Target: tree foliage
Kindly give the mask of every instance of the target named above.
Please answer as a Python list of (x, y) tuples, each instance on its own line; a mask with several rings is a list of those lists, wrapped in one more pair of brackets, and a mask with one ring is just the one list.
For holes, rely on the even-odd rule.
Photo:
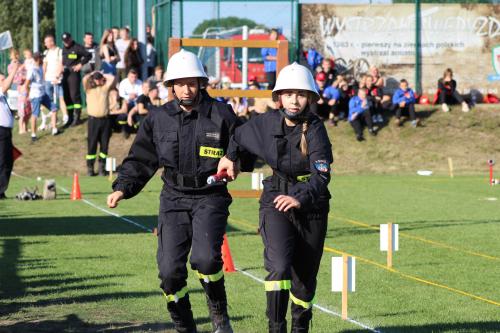
[[(26, 48), (33, 49), (32, 40), (32, 1), (26, 0), (0, 0), (0, 32), (10, 30), (15, 48), (22, 50)], [(40, 43), (43, 43), (43, 36), (49, 33), (55, 33), (55, 0), (38, 0), (39, 29)], [(38, 48), (42, 49), (41, 44)]]
[(246, 25), (251, 29), (256, 27), (257, 23), (252, 20), (244, 18), (234, 17), (233, 15), (228, 17), (218, 19), (220, 20), (215, 19), (205, 20), (203, 21), (194, 29), (193, 34), (197, 35), (201, 35), (207, 28), (214, 27), (222, 27), (227, 29), (229, 28), (240, 27)]

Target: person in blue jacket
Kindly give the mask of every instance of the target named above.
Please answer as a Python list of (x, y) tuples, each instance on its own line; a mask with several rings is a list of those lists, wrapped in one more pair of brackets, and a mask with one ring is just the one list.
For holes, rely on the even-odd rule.
[[(268, 89), (273, 90), (276, 80), (276, 72), (277, 48), (261, 48), (261, 52), (264, 62), (264, 70), (266, 75), (266, 79), (268, 83)], [(275, 29), (271, 29), (269, 36), (269, 40), (275, 41), (279, 39), (279, 32)]]
[(355, 132), (357, 141), (364, 141), (363, 132), (363, 125), (366, 125), (370, 134), (375, 136), (377, 132), (373, 125), (372, 120), (370, 108), (371, 104), (367, 98), (366, 89), (359, 89), (357, 95), (352, 97), (349, 102), (349, 110), (348, 119)]
[(396, 120), (395, 121), (396, 126), (401, 126), (402, 124), (401, 117), (403, 113), (408, 113), (413, 127), (418, 127), (418, 120), (416, 119), (415, 108), (416, 99), (413, 90), (410, 88), (406, 79), (402, 79), (400, 82), (400, 89), (396, 90), (393, 96), (392, 101), (393, 104), (392, 109), (395, 113)]

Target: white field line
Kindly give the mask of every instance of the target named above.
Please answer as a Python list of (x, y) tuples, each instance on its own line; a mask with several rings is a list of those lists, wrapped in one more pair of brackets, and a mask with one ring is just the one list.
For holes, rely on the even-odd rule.
[[(151, 229), (139, 223), (115, 213), (108, 210), (97, 205), (86, 199), (82, 199), (83, 202), (92, 207), (98, 210), (107, 214), (115, 217), (125, 222), (133, 225), (145, 231), (152, 232)], [(369, 331), (377, 333), (383, 333), (378, 330), (356, 320), (351, 318), (347, 318), (347, 321), (353, 324), (363, 328)], [(319, 310), (327, 314), (341, 318), (342, 315), (318, 304), (312, 305)], [(260, 283), (264, 284), (264, 280), (245, 271), (240, 269), (236, 268), (237, 271), (246, 276)], [(67, 189), (61, 186), (56, 186), (64, 192), (68, 194), (71, 193)], [(12, 173), (20, 178), (29, 179), (29, 178)]]

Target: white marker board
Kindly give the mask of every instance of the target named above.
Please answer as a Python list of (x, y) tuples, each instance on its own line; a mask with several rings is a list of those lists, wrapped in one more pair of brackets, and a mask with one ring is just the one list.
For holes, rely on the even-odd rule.
[[(380, 227), (380, 251), (388, 251), (388, 224), (381, 224)], [(392, 245), (393, 251), (398, 251), (399, 249), (399, 225), (397, 224), (393, 224), (392, 233)]]
[[(343, 257), (332, 257), (332, 292), (342, 292), (343, 286)], [(348, 284), (347, 289), (350, 293), (355, 291), (355, 257), (348, 257)]]

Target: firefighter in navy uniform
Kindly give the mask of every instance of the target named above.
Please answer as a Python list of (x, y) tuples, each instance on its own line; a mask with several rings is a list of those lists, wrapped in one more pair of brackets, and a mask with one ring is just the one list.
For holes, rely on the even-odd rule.
[(264, 259), (265, 267), (268, 272), (265, 283), (267, 299), (267, 315), (269, 322), (269, 332), (286, 332), (286, 315), (289, 299), (291, 299), (292, 325), (292, 333), (308, 332), (316, 286), (316, 279), (322, 255), (327, 228), (330, 195), (328, 189), (330, 178), (330, 165), (333, 161), (331, 144), (323, 123), (310, 109), (310, 105), (319, 99), (312, 75), (306, 67), (294, 63), (284, 68), (279, 74), (273, 93), (273, 99), (280, 102), (281, 108), (250, 119), (247, 123), (237, 128), (230, 142), (227, 154), (219, 163), (218, 171), (227, 170), (229, 178), (234, 178), (237, 172), (236, 163), (242, 154), (249, 152), (260, 157), (268, 163), (273, 170), (273, 175), (264, 180), (264, 191), (260, 200), (260, 231), (264, 245)]
[(158, 243), (157, 260), (161, 282), (160, 286), (167, 300), (167, 306), (177, 332), (196, 332), (186, 281), (188, 274), (186, 267), (187, 257), (191, 250), (190, 262), (192, 269), (196, 272), (205, 291), (214, 332), (221, 333), (233, 332), (228, 317), (221, 248), (229, 214), (228, 208), (232, 200), (224, 182), (219, 182), (213, 185), (207, 185), (207, 178), (216, 173), (219, 160), (226, 152), (230, 138), (238, 119), (228, 104), (217, 102), (208, 95), (205, 89), (208, 79), (200, 61), (193, 53), (182, 50), (169, 59), (166, 76), (166, 84), (173, 88), (174, 99), (150, 112), (141, 125), (128, 156), (123, 162), (117, 179), (113, 184), (113, 193), (108, 196), (108, 205), (114, 208), (120, 199), (130, 198), (140, 192), (159, 167), (163, 167), (162, 179), (164, 184), (160, 197), (160, 207), (158, 227)]
[(65, 32), (62, 36), (63, 45), (64, 45), (62, 53), (63, 59), (63, 65), (64, 69), (63, 73), (62, 84), (64, 96), (64, 100), (68, 111), (68, 121), (65, 126), (75, 126), (79, 124), (81, 115), (82, 105), (80, 84), (81, 86), (81, 76), (80, 72), (83, 66), (89, 62), (92, 56), (83, 46), (75, 42), (69, 33)]

